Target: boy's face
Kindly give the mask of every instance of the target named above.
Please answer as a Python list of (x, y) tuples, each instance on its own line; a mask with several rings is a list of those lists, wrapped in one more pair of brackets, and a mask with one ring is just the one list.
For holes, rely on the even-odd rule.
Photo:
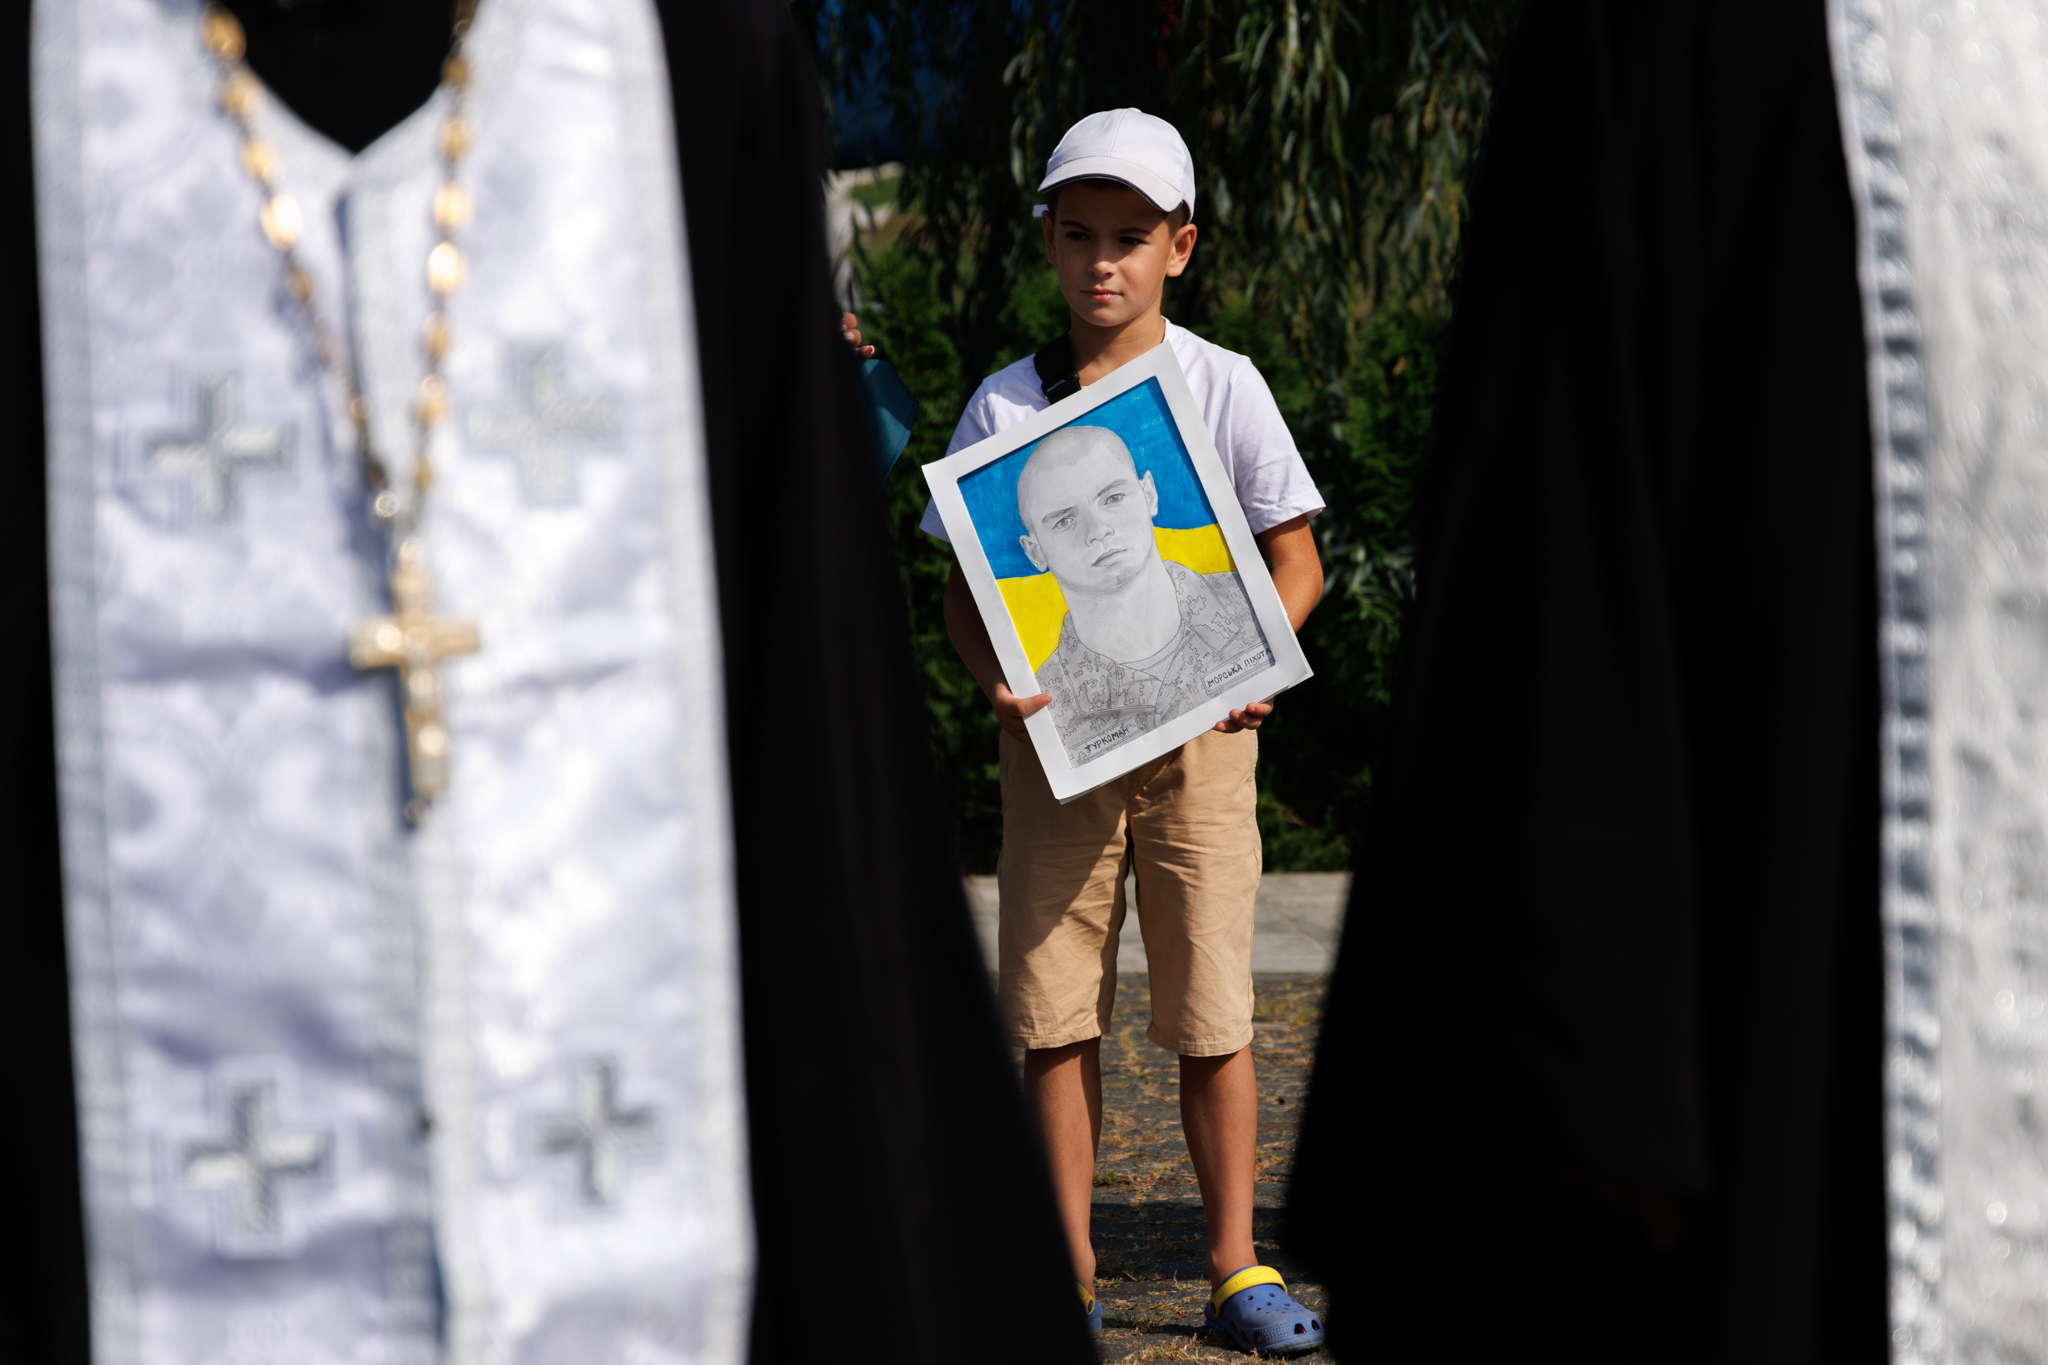
[(1029, 533), (1019, 539), (1027, 557), (1041, 570), (1049, 570), (1064, 589), (1113, 595), (1135, 580), (1158, 553), (1152, 523), (1159, 500), (1150, 474), (1139, 477), (1122, 445), (1098, 439), (1035, 453), (1019, 480), (1019, 510)]
[(1165, 278), (1180, 276), (1187, 266), (1197, 234), (1192, 222), (1173, 233), (1167, 217), (1139, 192), (1122, 185), (1083, 183), (1061, 187), (1054, 210), (1041, 217), (1049, 263), (1055, 268), (1062, 290), (1076, 319), (1099, 327), (1116, 328), (1132, 321), (1158, 305)]

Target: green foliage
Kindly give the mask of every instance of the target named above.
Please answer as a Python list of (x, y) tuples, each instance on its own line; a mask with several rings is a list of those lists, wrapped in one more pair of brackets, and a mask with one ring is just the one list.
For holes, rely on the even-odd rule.
[(1063, 332), (1067, 315), (1029, 212), (1046, 155), (1069, 124), (1092, 110), (1132, 104), (1170, 119), (1188, 141), (1197, 163), (1199, 240), (1193, 269), (1169, 287), (1168, 314), (1259, 364), (1330, 507), (1315, 523), (1331, 587), (1303, 634), (1317, 678), (1283, 698), (1261, 736), (1261, 826), (1271, 869), (1343, 867), (1386, 713), (1403, 616), (1413, 590), (1410, 528), (1416, 479), (1425, 453), (1470, 166), (1498, 53), (1519, 0), (1179, 0), (1108, 5), (1052, 0), (964, 6), (951, 0), (792, 0), (798, 18), (816, 34), (823, 79), (846, 93), (873, 78), (898, 127), (916, 133), (896, 194), (907, 224), (890, 249), (858, 262), (864, 325), (924, 404), (919, 428), (887, 495), (942, 765), (953, 783), (966, 865), (991, 866), (999, 835), (993, 719), (947, 643), (938, 607), (949, 557), (914, 527), (925, 497), (915, 466), (942, 453), (962, 405), (982, 376)]
[(894, 176), (851, 188), (850, 195), (855, 202), (870, 208), (895, 205), (900, 187), (899, 179)]

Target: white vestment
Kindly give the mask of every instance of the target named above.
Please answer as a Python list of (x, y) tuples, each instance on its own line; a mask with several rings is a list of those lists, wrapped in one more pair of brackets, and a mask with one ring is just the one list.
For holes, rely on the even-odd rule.
[[(751, 1262), (720, 648), (694, 338), (669, 90), (651, 0), (485, 0), (468, 44), (473, 145), (459, 169), (476, 207), (444, 370), (453, 408), (434, 436), (436, 476), (423, 527), (442, 613), (477, 620), (483, 651), (446, 665), (452, 788), (417, 832), (403, 825), (403, 736), (392, 678), (349, 668), (350, 623), (386, 612), (385, 564), (346, 419), (269, 245), (191, 0), (37, 0), (34, 71), (62, 829), (95, 1361), (102, 1365), (728, 1361), (744, 1353)], [(410, 456), (444, 93), (354, 158), (266, 99), (255, 115), (309, 221), (299, 254), (364, 388), (378, 448), (403, 477)]]
[(1902, 1364), (2048, 1362), (2048, 1158), (2037, 1095), (2048, 1082), (2048, 463), (2041, 455), (2048, 396), (2048, 29), (2035, 5), (2007, 0), (1829, 0), (1837, 82), (1859, 222), (1877, 461), (1885, 713), (1888, 1165), (1893, 1359)]

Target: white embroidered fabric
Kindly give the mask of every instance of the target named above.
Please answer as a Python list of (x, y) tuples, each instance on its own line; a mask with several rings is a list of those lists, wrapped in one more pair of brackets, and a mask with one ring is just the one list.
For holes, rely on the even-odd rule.
[(1834, 0), (1830, 7), (1847, 141), (1862, 223), (1887, 603), (1887, 924), (1893, 1358), (1897, 1361), (1985, 1365), (2048, 1359), (2048, 1166), (2037, 1093), (2048, 1081), (2048, 556), (2048, 466), (2040, 457), (2048, 366), (2048, 28), (2027, 0)]
[[(97, 1362), (723, 1362), (743, 1353), (751, 1270), (718, 622), (680, 195), (658, 25), (648, 0), (485, 0), (470, 43), (474, 144), (461, 169), (476, 206), (446, 372), (454, 414), (435, 435), (436, 478), (424, 527), (443, 613), (477, 618), (484, 650), (446, 667), (452, 789), (416, 834), (402, 826), (402, 739), (393, 681), (348, 667), (349, 623), (385, 611), (383, 556), (347, 427), (267, 243), (189, 0), (37, 0), (34, 90), (45, 313), (61, 784)], [(302, 254), (330, 317), (344, 317), (381, 452), (408, 460), (442, 103), (440, 98), (353, 159), (267, 100), (257, 117), (307, 215)]]

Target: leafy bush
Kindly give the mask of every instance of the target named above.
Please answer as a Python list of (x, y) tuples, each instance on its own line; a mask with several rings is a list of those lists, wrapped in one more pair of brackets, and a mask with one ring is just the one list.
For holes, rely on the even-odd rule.
[(857, 262), (864, 324), (919, 398), (925, 415), (886, 494), (941, 764), (953, 788), (966, 866), (992, 867), (1000, 836), (993, 719), (945, 636), (940, 610), (948, 553), (914, 529), (925, 499), (916, 466), (942, 454), (960, 409), (981, 377), (1063, 332), (1067, 315), (1029, 212), (1045, 158), (1067, 125), (1094, 109), (1133, 105), (1169, 118), (1186, 136), (1197, 162), (1199, 240), (1193, 269), (1169, 287), (1168, 315), (1258, 363), (1330, 508), (1315, 522), (1331, 587), (1303, 635), (1317, 679), (1283, 697), (1262, 734), (1260, 822), (1272, 870), (1344, 867), (1387, 709), (1402, 617), (1413, 590), (1409, 531), (1415, 483), (1425, 452), (1470, 164), (1482, 124), (1494, 62), (1519, 0), (1172, 0), (1110, 5), (1048, 0), (965, 6), (954, 0), (792, 0), (816, 40), (828, 93), (885, 107), (905, 167), (896, 202), (908, 216), (888, 247)]

